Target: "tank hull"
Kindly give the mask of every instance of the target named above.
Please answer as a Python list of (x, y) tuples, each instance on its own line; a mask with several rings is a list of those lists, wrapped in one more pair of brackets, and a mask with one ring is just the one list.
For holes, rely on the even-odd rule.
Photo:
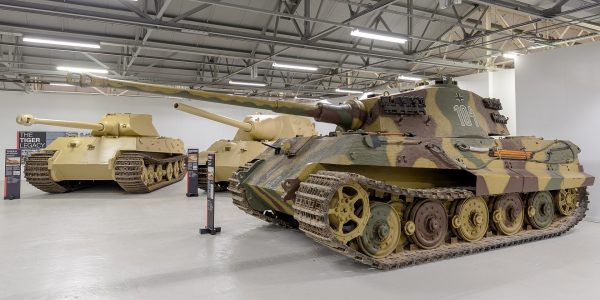
[(168, 138), (132, 137), (95, 136), (90, 137), (62, 137), (55, 140), (40, 153), (33, 154), (25, 164), (25, 173), (27, 181), (45, 192), (58, 193), (66, 192), (90, 185), (95, 181), (115, 181), (126, 191), (134, 193), (148, 192), (183, 179), (185, 157), (184, 153), (185, 149), (181, 140)]
[(115, 137), (104, 136), (100, 137), (61, 137), (52, 142), (44, 151), (53, 151), (54, 155), (49, 162), (48, 166), (51, 171), (53, 181), (76, 180), (115, 180), (114, 169), (114, 161), (120, 151), (136, 151), (155, 154), (164, 157), (185, 154), (183, 144), (180, 140), (167, 138), (129, 137)]
[[(198, 157), (198, 162), (199, 166), (206, 166), (207, 160), (208, 152), (215, 152), (215, 183), (228, 183), (230, 178), (235, 171), (246, 163), (252, 160), (261, 154), (268, 147), (257, 141), (237, 141), (221, 140), (214, 143), (205, 151), (199, 152)], [(199, 177), (200, 189), (205, 189), (206, 183), (206, 175), (201, 178)]]
[(339, 134), (332, 136), (280, 140), (275, 144), (280, 149), (269, 149), (236, 172), (230, 183), (233, 203), (246, 213), (271, 223), (290, 228), (298, 228), (316, 242), (356, 261), (381, 269), (397, 268), (554, 237), (566, 232), (584, 218), (588, 203), (586, 187), (594, 184), (594, 177), (584, 172), (576, 157), (580, 149), (571, 142), (530, 137), (515, 137), (502, 139), (484, 138), (422, 138), (377, 134)]
[[(545, 140), (533, 137), (517, 137), (501, 139), (455, 138), (421, 138), (396, 136), (349, 134), (330, 137), (293, 138), (291, 144), (296, 145), (304, 144), (295, 155), (275, 154), (275, 150), (269, 149), (259, 156), (250, 176), (241, 181), (248, 195), (250, 205), (257, 210), (273, 210), (292, 215), (293, 194), (299, 183), (307, 179), (309, 175), (322, 170), (351, 172), (391, 184), (408, 188), (453, 187), (469, 187), (479, 196), (518, 192), (527, 192), (585, 187), (593, 184), (594, 178), (584, 172), (573, 153), (579, 152), (578, 147), (567, 141)], [(494, 148), (524, 150), (535, 153), (531, 160), (516, 160), (491, 157), (488, 149)], [(462, 151), (455, 145), (466, 145), (482, 149)], [(544, 163), (548, 158), (547, 151), (554, 149), (551, 160)], [(286, 180), (291, 183), (287, 191), (282, 184)], [(572, 162), (558, 164), (567, 160)], [(281, 144), (284, 140), (280, 140), (276, 145)]]

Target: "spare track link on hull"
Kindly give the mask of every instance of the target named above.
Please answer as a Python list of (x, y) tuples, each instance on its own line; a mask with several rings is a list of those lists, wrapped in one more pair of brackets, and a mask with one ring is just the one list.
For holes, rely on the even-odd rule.
[(169, 181), (164, 181), (148, 186), (145, 185), (141, 177), (142, 168), (142, 164), (150, 163), (151, 164), (162, 164), (172, 162), (178, 162), (185, 157), (183, 154), (162, 159), (157, 159), (143, 153), (131, 152), (124, 152), (119, 155), (115, 161), (115, 180), (124, 191), (131, 193), (147, 193), (177, 182), (183, 179), (185, 175), (185, 171), (180, 172), (179, 176)]
[(83, 181), (76, 181), (56, 182), (51, 177), (51, 173), (48, 167), (48, 160), (53, 157), (54, 152), (46, 152), (34, 153), (28, 156), (25, 165), (25, 175), (26, 181), (38, 189), (48, 193), (64, 193), (79, 189), (88, 185)]
[(372, 267), (385, 270), (410, 266), (467, 255), (558, 236), (566, 232), (584, 218), (588, 205), (587, 192), (585, 188), (578, 188), (578, 196), (579, 206), (572, 216), (556, 218), (550, 226), (544, 229), (523, 230), (511, 236), (496, 235), (473, 242), (460, 241), (453, 243), (446, 243), (436, 248), (429, 250), (421, 249), (400, 251), (383, 258), (374, 258), (366, 255), (338, 241), (330, 230), (328, 219), (329, 202), (338, 185), (350, 176), (354, 177), (362, 185), (370, 190), (378, 190), (393, 194), (413, 196), (417, 198), (444, 199), (458, 199), (472, 196), (472, 191), (450, 188), (416, 189), (407, 189), (390, 185), (358, 175), (336, 172), (323, 171), (316, 174), (310, 175), (309, 179), (300, 185), (294, 207), (294, 216), (299, 223), (300, 230), (313, 240), (341, 254)]
[(245, 191), (244, 190), (237, 178), (237, 174), (246, 172), (252, 167), (253, 163), (249, 162), (239, 168), (232, 176), (229, 180), (229, 185), (227, 189), (231, 192), (232, 199), (234, 205), (244, 212), (257, 218), (272, 224), (278, 225), (287, 228), (297, 228), (297, 224), (289, 221), (277, 218), (269, 214), (264, 213), (251, 208), (247, 200)]

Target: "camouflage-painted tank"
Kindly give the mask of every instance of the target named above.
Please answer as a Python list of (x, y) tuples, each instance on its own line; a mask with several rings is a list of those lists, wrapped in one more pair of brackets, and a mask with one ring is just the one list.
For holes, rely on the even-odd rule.
[(17, 117), (17, 123), (27, 126), (34, 124), (42, 124), (91, 130), (91, 136), (61, 137), (55, 140), (43, 150), (28, 157), (25, 164), (25, 177), (28, 182), (40, 190), (50, 193), (64, 193), (88, 186), (97, 181), (116, 181), (124, 191), (131, 193), (146, 193), (179, 181), (184, 178), (186, 156), (183, 142), (178, 139), (160, 137), (152, 123), (152, 116), (143, 114), (109, 113), (96, 123), (78, 122), (35, 118), (31, 115), (21, 115)]
[(209, 152), (215, 152), (215, 191), (221, 191), (226, 190), (229, 183), (229, 179), (236, 170), (257, 157), (267, 148), (266, 143), (271, 143), (281, 138), (289, 138), (299, 136), (311, 136), (316, 134), (315, 125), (309, 118), (287, 115), (275, 115), (257, 114), (245, 116), (243, 122), (206, 111), (202, 109), (181, 103), (174, 103), (175, 109), (238, 128), (236, 135), (230, 140), (220, 140), (215, 142), (204, 151), (198, 153), (198, 187), (205, 190), (207, 183), (207, 157)]
[(510, 137), (506, 126), (507, 118), (499, 113), (502, 107), (498, 99), (483, 98), (471, 92), (459, 88), (450, 80), (441, 80), (432, 85), (425, 85), (411, 91), (360, 100), (351, 100), (341, 105), (311, 105), (233, 96), (87, 76), (82, 76), (81, 81), (84, 85), (107, 86), (173, 95), (312, 117), (319, 121), (333, 123), (345, 130), (328, 135), (280, 139), (262, 154), (235, 173), (230, 184), (234, 204), (246, 212), (266, 221), (288, 227), (297, 227), (313, 240), (356, 261), (382, 269), (401, 267), (474, 253), (557, 236), (570, 229), (584, 217), (588, 206), (586, 187), (593, 184), (595, 178), (585, 173), (578, 160), (579, 147), (568, 141), (523, 136)]

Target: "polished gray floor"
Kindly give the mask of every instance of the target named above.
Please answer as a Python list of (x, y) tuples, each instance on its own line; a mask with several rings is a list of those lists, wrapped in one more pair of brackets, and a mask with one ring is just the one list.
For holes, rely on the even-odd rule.
[(366, 268), (316, 245), (297, 231), (280, 229), (243, 214), (231, 205), (227, 194), (219, 194), (217, 201), (217, 221), (224, 229), (219, 236), (200, 236), (197, 231), (204, 223), (206, 201), (202, 198), (185, 198), (183, 182), (148, 195), (125, 195), (114, 187), (106, 186), (63, 195), (46, 195), (26, 185), (22, 200), (0, 202), (0, 298), (5, 299), (385, 299), (600, 299), (600, 224), (584, 222), (563, 237), (516, 247), (404, 269), (384, 272)]

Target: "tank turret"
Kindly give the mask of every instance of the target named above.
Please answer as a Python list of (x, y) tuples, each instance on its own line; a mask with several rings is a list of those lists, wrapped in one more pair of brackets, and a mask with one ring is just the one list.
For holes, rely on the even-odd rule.
[(324, 103), (310, 104), (277, 100), (273, 101), (254, 97), (238, 96), (192, 89), (106, 78), (87, 74), (81, 74), (78, 81), (72, 74), (66, 81), (73, 83), (77, 83), (83, 86), (108, 87), (136, 90), (144, 92), (202, 100), (203, 101), (269, 110), (280, 113), (311, 117), (317, 121), (335, 124), (345, 130), (361, 130), (369, 132), (380, 132), (428, 137), (481, 137), (510, 135), (506, 126), (507, 118), (498, 112), (502, 107), (498, 99), (483, 98), (471, 92), (460, 89), (451, 79), (438, 80), (435, 84), (422, 86), (410, 91), (390, 95), (388, 94), (360, 100), (353, 99), (338, 105)]
[(17, 116), (16, 121), (19, 125), (30, 126), (33, 124), (41, 124), (55, 126), (84, 129), (88, 129), (92, 130), (92, 136), (129, 136), (152, 137), (159, 137), (158, 133), (152, 123), (152, 116), (145, 114), (115, 113), (110, 113), (105, 115), (102, 119), (95, 123), (35, 118), (32, 114), (24, 114)]
[(299, 136), (316, 136), (315, 124), (309, 118), (289, 115), (267, 114), (255, 114), (247, 116), (241, 121), (209, 112), (202, 109), (181, 103), (175, 103), (174, 107), (178, 110), (234, 127), (239, 128), (232, 140), (220, 140), (215, 142), (205, 151), (200, 152), (198, 156), (198, 180), (200, 189), (205, 189), (207, 182), (207, 170), (206, 163), (208, 150), (216, 154), (215, 167), (215, 191), (221, 191), (226, 189), (229, 179), (234, 171), (260, 155), (268, 147), (264, 144), (265, 140), (270, 143), (282, 138), (291, 138)]
[(314, 123), (310, 122), (308, 119), (285, 115), (263, 115), (259, 114), (247, 116), (242, 122), (228, 117), (209, 112), (205, 110), (181, 103), (174, 103), (175, 109), (241, 129), (233, 140), (253, 140), (257, 141), (268, 140), (273, 140), (284, 137), (305, 136), (310, 136), (316, 134), (314, 127)]

